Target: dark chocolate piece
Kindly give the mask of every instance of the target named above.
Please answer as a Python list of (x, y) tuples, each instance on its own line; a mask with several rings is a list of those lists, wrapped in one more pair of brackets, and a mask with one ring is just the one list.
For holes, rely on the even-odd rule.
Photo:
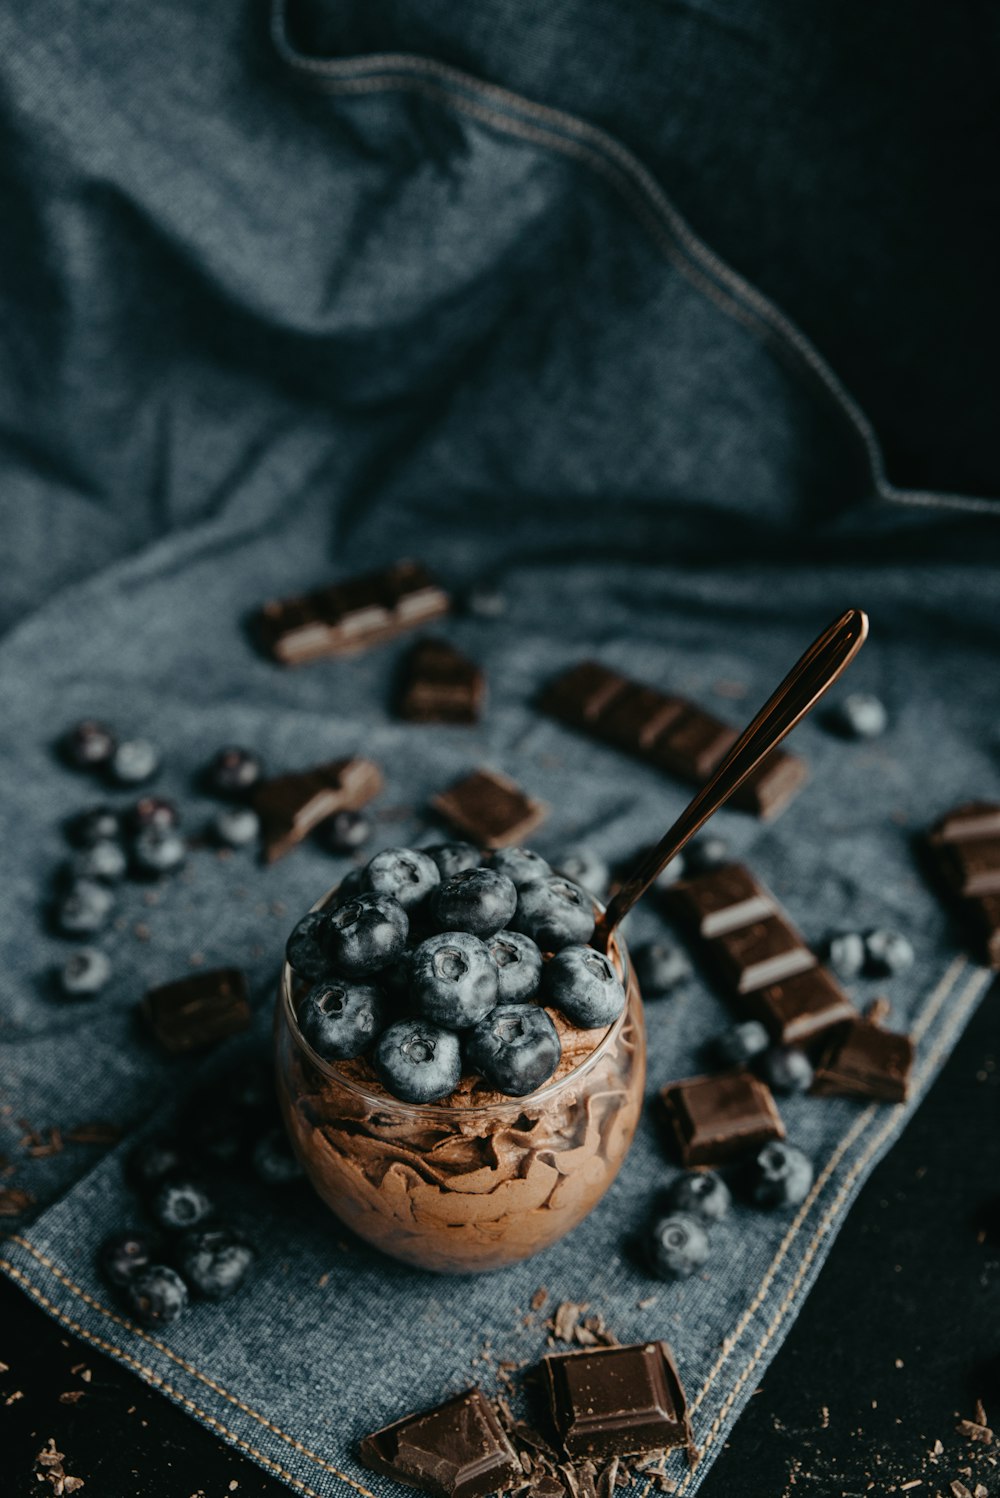
[(513, 780), (492, 770), (477, 770), (432, 798), (431, 807), (454, 827), (482, 847), (493, 848), (521, 843), (540, 825), (547, 813), (545, 805), (527, 796)]
[[(639, 757), (648, 764), (700, 785), (713, 773), (738, 736), (736, 731), (693, 703), (632, 681), (598, 662), (582, 661), (550, 682), (539, 699), (542, 710), (572, 726)], [(800, 788), (809, 774), (804, 760), (778, 749), (740, 787), (729, 803), (766, 819), (777, 815)]]
[(685, 1397), (669, 1346), (661, 1341), (548, 1355), (543, 1361), (554, 1426), (569, 1458), (627, 1455), (683, 1447), (691, 1451), (693, 1444)]
[(713, 1076), (698, 1077), (666, 1085), (660, 1094), (677, 1147), (680, 1163), (686, 1168), (721, 1165), (744, 1156), (769, 1141), (785, 1138), (785, 1131), (770, 1091), (765, 1084), (749, 1072), (735, 1071)]
[(1000, 968), (1000, 803), (973, 802), (964, 804), (947, 813), (934, 825), (927, 838), (928, 850), (940, 890), (964, 923), (977, 957), (993, 968)]
[(251, 1016), (246, 977), (240, 969), (221, 968), (197, 973), (148, 990), (140, 1004), (141, 1012), (155, 1039), (165, 1051), (178, 1055), (203, 1050), (234, 1034), (250, 1028)]
[(856, 1012), (849, 998), (824, 967), (817, 965), (782, 981), (773, 983), (746, 995), (743, 1001), (747, 1014), (764, 1024), (772, 1039), (783, 1047), (807, 1045), (823, 1032), (856, 1016)]
[(738, 994), (743, 995), (768, 985), (781, 982), (816, 965), (816, 957), (804, 944), (795, 929), (779, 914), (773, 914), (762, 919), (726, 932), (710, 940), (707, 946), (711, 957), (718, 965), (727, 981)]
[(406, 559), (380, 572), (336, 583), (301, 596), (267, 602), (257, 616), (257, 630), (266, 651), (282, 664), (295, 665), (317, 659), (353, 653), (441, 617), (450, 610), (450, 598), (421, 564)]
[(476, 1498), (509, 1488), (524, 1478), (523, 1469), (489, 1402), (476, 1387), (426, 1412), (409, 1415), (363, 1438), (359, 1444), (360, 1461), (372, 1471), (443, 1498)]
[(374, 762), (355, 756), (259, 782), (252, 794), (252, 804), (261, 819), (265, 861), (271, 863), (282, 857), (301, 841), (320, 823), (339, 811), (360, 809), (378, 794), (383, 784), (381, 773)]
[(485, 693), (485, 680), (482, 669), (447, 642), (432, 639), (418, 641), (409, 656), (399, 706), (400, 716), (412, 722), (472, 724), (479, 720)]
[(858, 1018), (833, 1032), (816, 1066), (811, 1092), (818, 1095), (842, 1095), (893, 1103), (904, 1102), (908, 1095), (915, 1048), (909, 1036), (887, 1030)]
[(705, 938), (713, 938), (766, 917), (777, 910), (776, 902), (745, 866), (733, 864), (714, 869), (696, 878), (677, 882), (667, 891), (667, 902)]

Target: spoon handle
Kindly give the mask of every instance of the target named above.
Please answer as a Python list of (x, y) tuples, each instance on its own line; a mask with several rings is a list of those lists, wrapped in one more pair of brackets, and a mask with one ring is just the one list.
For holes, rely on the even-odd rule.
[(614, 929), (664, 868), (818, 701), (855, 657), (868, 635), (868, 615), (861, 609), (849, 609), (818, 636), (752, 720), (722, 762), (655, 847), (649, 851), (609, 903), (597, 924), (594, 944), (606, 951)]

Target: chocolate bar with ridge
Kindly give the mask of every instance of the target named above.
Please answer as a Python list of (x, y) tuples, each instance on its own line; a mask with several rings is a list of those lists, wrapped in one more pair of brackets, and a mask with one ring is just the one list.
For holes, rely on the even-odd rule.
[(768, 1141), (784, 1139), (785, 1131), (770, 1091), (758, 1078), (746, 1071), (732, 1071), (718, 1075), (697, 1077), (669, 1084), (661, 1089), (660, 1095), (680, 1163), (687, 1169), (719, 1166), (747, 1156)]
[(437, 619), (450, 611), (450, 597), (421, 563), (405, 559), (381, 571), (334, 583), (306, 594), (265, 603), (256, 617), (257, 634), (266, 652), (283, 665), (296, 665), (327, 657), (353, 654)]
[(383, 784), (382, 774), (373, 762), (360, 757), (353, 757), (278, 776), (258, 783), (252, 794), (252, 803), (261, 819), (264, 860), (269, 863), (277, 861), (305, 838), (322, 821), (342, 810), (358, 810), (378, 794)]
[(502, 1491), (523, 1480), (524, 1471), (493, 1409), (477, 1386), (433, 1409), (405, 1417), (362, 1438), (357, 1451), (364, 1466), (381, 1475), (443, 1498), (484, 1498), (488, 1494)]
[(927, 839), (927, 847), (940, 886), (967, 931), (976, 957), (994, 969), (1000, 969), (1000, 803), (971, 802), (953, 809), (935, 823)]
[(694, 1454), (686, 1398), (669, 1348), (665, 1342), (654, 1341), (624, 1346), (610, 1346), (545, 1356), (543, 1363), (553, 1424), (566, 1454), (570, 1459), (632, 1455), (681, 1447)]
[(399, 704), (400, 716), (412, 722), (448, 724), (473, 724), (479, 721), (485, 694), (485, 676), (479, 666), (449, 643), (438, 639), (420, 639), (408, 656)]
[(523, 842), (541, 823), (547, 814), (547, 806), (527, 795), (511, 778), (491, 770), (480, 768), (432, 798), (431, 807), (459, 832), (482, 848), (497, 848)]
[[(540, 709), (568, 725), (628, 752), (650, 765), (699, 785), (713, 773), (738, 737), (737, 731), (688, 700), (633, 681), (593, 660), (579, 663), (551, 681), (540, 696)], [(736, 791), (728, 804), (768, 820), (778, 815), (799, 790), (809, 773), (803, 759), (778, 748)]]

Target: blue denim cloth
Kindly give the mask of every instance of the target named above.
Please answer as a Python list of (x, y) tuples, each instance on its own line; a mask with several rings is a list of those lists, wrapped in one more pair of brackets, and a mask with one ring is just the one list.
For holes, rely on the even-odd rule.
[[(784, 1336), (857, 1190), (935, 1074), (989, 978), (967, 961), (917, 872), (909, 840), (939, 811), (963, 797), (1000, 795), (997, 683), (1000, 570), (995, 501), (891, 481), (874, 426), (812, 344), (763, 293), (698, 240), (665, 193), (677, 182), (693, 213), (712, 140), (753, 136), (752, 117), (735, 135), (739, 51), (752, 29), (749, 7), (704, 12), (697, 37), (652, 7), (630, 9), (612, 41), (596, 7), (568, 7), (520, 36), (484, 20), (388, 18), (367, 38), (362, 15), (312, 11), (287, 32), (283, 10), (198, 8), (190, 1), (81, 10), (61, 0), (1, 18), (4, 152), (1, 180), (4, 343), (0, 351), (2, 804), (0, 941), (4, 1096), (0, 1146), (39, 1205), (2, 1250), (6, 1271), (65, 1325), (117, 1357), (301, 1492), (394, 1491), (358, 1467), (352, 1444), (365, 1429), (546, 1347), (540, 1316), (524, 1322), (534, 1288), (600, 1309), (621, 1340), (666, 1336), (691, 1396), (702, 1463), (683, 1489), (692, 1493)], [(816, 1189), (794, 1217), (741, 1213), (716, 1235), (708, 1275), (676, 1287), (651, 1285), (622, 1247), (671, 1171), (650, 1115), (611, 1194), (581, 1229), (532, 1263), (478, 1280), (444, 1280), (398, 1267), (349, 1241), (308, 1193), (232, 1199), (262, 1249), (257, 1280), (232, 1304), (197, 1308), (158, 1338), (125, 1322), (93, 1271), (95, 1244), (135, 1209), (122, 1184), (121, 1154), (77, 1145), (47, 1159), (24, 1159), (16, 1119), (66, 1128), (95, 1116), (134, 1130), (162, 1116), (202, 1068), (165, 1060), (136, 1034), (132, 1009), (144, 988), (205, 963), (240, 962), (252, 976), (262, 1043), (285, 929), (344, 869), (309, 845), (272, 869), (204, 853), (150, 905), (130, 886), (107, 938), (115, 979), (95, 1005), (61, 1006), (49, 978), (66, 951), (41, 925), (42, 891), (63, 850), (59, 822), (95, 795), (53, 761), (48, 745), (69, 721), (94, 714), (160, 743), (167, 763), (158, 788), (182, 801), (190, 826), (209, 811), (191, 777), (222, 742), (252, 744), (276, 770), (361, 750), (386, 769), (382, 843), (428, 836), (421, 812), (431, 791), (485, 760), (551, 804), (542, 851), (583, 839), (618, 859), (670, 822), (686, 798), (683, 788), (536, 715), (530, 700), (545, 677), (587, 652), (736, 718), (748, 714), (822, 625), (850, 602), (870, 609), (873, 635), (849, 680), (884, 697), (893, 726), (877, 744), (847, 745), (810, 721), (795, 734), (813, 780), (775, 825), (723, 812), (719, 829), (774, 889), (810, 940), (837, 926), (892, 924), (914, 940), (916, 967), (889, 985), (893, 1023), (918, 1035), (918, 1089), (906, 1108), (796, 1098), (781, 1107), (791, 1136), (817, 1159)], [(286, 674), (253, 652), (242, 623), (260, 601), (407, 554), (424, 556), (457, 587), (488, 578), (510, 599), (504, 620), (453, 619), (444, 630), (488, 668), (492, 699), (480, 729), (401, 726), (389, 711), (400, 645)], [(987, 492), (979, 329), (970, 330), (968, 369), (930, 372), (919, 366), (920, 328), (864, 372), (896, 466)], [(702, 1044), (728, 1020), (721, 1000), (697, 979), (681, 997), (649, 1007), (650, 1089), (699, 1069)], [(677, 133), (649, 58), (666, 67), (692, 120), (699, 36), (729, 69), (730, 122), (712, 109), (714, 135)], [(834, 297), (818, 270), (808, 304), (802, 268), (787, 279), (799, 318), (865, 349), (866, 298)], [(757, 281), (782, 225), (741, 224), (745, 201), (721, 233)], [(433, 32), (441, 59), (347, 57), (353, 46), (422, 45)], [(786, 140), (786, 177), (814, 204), (819, 190)], [(871, 227), (880, 266), (900, 235), (895, 212)], [(933, 431), (919, 409), (934, 394), (963, 415)], [(781, 181), (778, 147), (766, 130), (760, 191)], [(454, 71), (459, 64), (533, 91), (532, 101)], [(653, 908), (631, 917), (633, 942), (664, 930)], [(877, 316), (903, 316), (887, 289)]]

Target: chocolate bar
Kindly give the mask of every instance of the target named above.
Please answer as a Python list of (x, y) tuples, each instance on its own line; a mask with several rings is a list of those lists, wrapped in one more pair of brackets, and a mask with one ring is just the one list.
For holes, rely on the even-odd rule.
[(272, 863), (285, 855), (323, 821), (341, 810), (357, 810), (379, 794), (383, 783), (381, 772), (373, 762), (357, 756), (323, 764), (304, 771), (294, 772), (259, 782), (252, 793), (252, 803), (261, 819), (265, 862)]
[(444, 1498), (476, 1498), (509, 1488), (524, 1477), (523, 1469), (489, 1402), (477, 1386), (425, 1413), (411, 1414), (363, 1438), (358, 1445), (361, 1463), (380, 1475)]
[(554, 1426), (568, 1458), (626, 1455), (684, 1447), (691, 1451), (693, 1444), (685, 1395), (668, 1345), (660, 1341), (548, 1355), (542, 1360)]
[[(649, 765), (701, 785), (713, 773), (738, 737), (737, 731), (693, 703), (633, 681), (595, 661), (583, 661), (550, 682), (540, 698), (541, 709), (565, 723), (635, 755)], [(809, 773), (803, 759), (779, 749), (772, 752), (732, 796), (729, 804), (767, 819), (776, 816), (795, 795)]]
[(224, 1039), (250, 1028), (251, 1016), (246, 977), (240, 969), (221, 968), (197, 973), (149, 990), (140, 1003), (140, 1010), (155, 1040), (168, 1053), (178, 1055), (204, 1050)]
[(257, 632), (264, 649), (282, 665), (296, 665), (326, 657), (353, 654), (444, 616), (452, 606), (448, 595), (420, 563), (405, 559), (382, 571), (332, 584), (304, 595), (267, 602), (256, 617)]
[(495, 848), (523, 842), (540, 824), (548, 813), (545, 805), (529, 796), (511, 779), (494, 771), (482, 769), (472, 773), (431, 799), (432, 808), (457, 830), (481, 847)]
[(481, 669), (471, 660), (447, 642), (427, 638), (416, 644), (409, 656), (399, 704), (400, 716), (415, 723), (472, 724), (479, 721), (485, 693), (485, 678)]
[(773, 1040), (781, 1045), (804, 1044), (857, 1012), (828, 970), (819, 966), (815, 956), (781, 910), (773, 895), (742, 865), (728, 865), (671, 885), (665, 893), (666, 905), (700, 936), (704, 953), (741, 1009), (764, 1024)]
[(757, 1077), (747, 1071), (733, 1071), (718, 1075), (698, 1077), (670, 1084), (661, 1089), (660, 1095), (681, 1163), (686, 1168), (721, 1165), (746, 1155), (767, 1142), (785, 1138), (785, 1131), (770, 1091)]
[(927, 846), (938, 882), (968, 931), (977, 957), (993, 968), (1000, 968), (1000, 803), (975, 802), (961, 805), (943, 816), (933, 827), (927, 839)]
[(908, 1097), (915, 1047), (909, 1036), (886, 1030), (865, 1020), (856, 1019), (834, 1031), (816, 1065), (811, 1091), (818, 1095), (841, 1095), (892, 1103), (903, 1103)]

